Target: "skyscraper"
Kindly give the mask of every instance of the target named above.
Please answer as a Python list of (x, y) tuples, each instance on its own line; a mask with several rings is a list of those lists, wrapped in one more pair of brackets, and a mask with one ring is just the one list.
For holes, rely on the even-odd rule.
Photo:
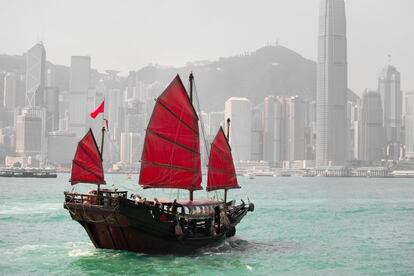
[(317, 80), (317, 125), (316, 148), (316, 166), (338, 165), (342, 165), (346, 162), (347, 144), (347, 111), (346, 107), (347, 103), (347, 50), (346, 27), (345, 5), (344, 0), (321, 0), (320, 5), (319, 26), (318, 49)]
[(412, 160), (414, 159), (414, 91), (409, 92), (405, 93), (405, 117), (404, 115), (405, 123), (405, 146), (406, 158)]
[(381, 103), (381, 97), (379, 93), (375, 91), (365, 91), (363, 95), (360, 122), (358, 154), (359, 152), (359, 159), (364, 161), (375, 162), (380, 161), (384, 156), (384, 131), (382, 119), (383, 119), (383, 115)]
[(32, 107), (37, 106), (43, 107), (44, 103), (44, 92), (46, 77), (46, 55), (45, 48), (41, 42), (29, 49), (26, 55), (26, 98), (25, 102), (26, 106)]
[(305, 102), (296, 96), (285, 99), (286, 109), (286, 129), (288, 130), (287, 137), (287, 146), (288, 150), (287, 155), (287, 160), (291, 161), (296, 160), (305, 160)]
[(398, 160), (400, 156), (401, 141), (402, 113), (402, 93), (400, 89), (400, 74), (394, 66), (387, 65), (379, 75), (378, 84), (378, 91), (380, 92), (381, 96), (383, 112), (383, 122), (386, 134), (387, 141), (387, 155), (389, 160)]
[(269, 96), (264, 99), (263, 125), (263, 159), (267, 161), (271, 167), (275, 167), (276, 164), (275, 159), (275, 122), (276, 124), (275, 115), (275, 96)]
[(69, 131), (75, 133), (78, 139), (79, 139), (84, 135), (88, 113), (87, 107), (88, 91), (90, 84), (90, 76), (91, 58), (88, 56), (71, 56), (70, 78), (69, 89), (70, 90), (69, 97), (69, 116), (68, 125)]
[(13, 73), (7, 73), (4, 78), (4, 106), (7, 110), (12, 111), (15, 109), (16, 105), (16, 81), (17, 83), (16, 75)]
[(16, 153), (20, 154), (24, 156), (34, 156), (40, 154), (42, 149), (42, 118), (33, 114), (25, 113), (16, 117)]
[(229, 117), (231, 119), (230, 134), (230, 144), (232, 148), (233, 152), (234, 159), (237, 161), (242, 160), (246, 161), (251, 159), (251, 130), (252, 110), (250, 101), (246, 98), (236, 97), (230, 97), (225, 103), (225, 107), (224, 118), (226, 122)]
[(91, 60), (90, 56), (72, 56), (71, 59), (70, 76), (69, 91), (87, 91), (90, 87), (90, 76), (91, 64)]

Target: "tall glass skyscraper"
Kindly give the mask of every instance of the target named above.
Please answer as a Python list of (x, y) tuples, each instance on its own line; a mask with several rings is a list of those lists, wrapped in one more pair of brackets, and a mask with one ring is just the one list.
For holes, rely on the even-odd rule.
[(30, 107), (39, 106), (43, 107), (45, 101), (44, 97), (44, 93), (46, 77), (46, 52), (44, 47), (42, 43), (38, 43), (28, 50), (26, 54), (26, 99), (25, 104)]
[(383, 120), (387, 141), (387, 156), (389, 160), (398, 161), (400, 156), (402, 137), (402, 93), (400, 89), (400, 74), (394, 66), (387, 65), (380, 74), (378, 81), (378, 89), (381, 95), (383, 112)]
[(346, 26), (345, 5), (344, 0), (321, 0), (320, 5), (318, 49), (317, 80), (317, 111), (316, 166), (341, 165), (345, 165), (348, 142), (347, 137), (347, 52)]

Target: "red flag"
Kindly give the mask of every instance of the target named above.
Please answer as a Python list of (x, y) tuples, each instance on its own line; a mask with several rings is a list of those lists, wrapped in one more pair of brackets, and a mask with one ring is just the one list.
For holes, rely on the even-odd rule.
[(90, 114), (90, 115), (94, 120), (99, 114), (104, 112), (104, 104), (105, 100), (103, 100), (99, 106), (93, 111)]

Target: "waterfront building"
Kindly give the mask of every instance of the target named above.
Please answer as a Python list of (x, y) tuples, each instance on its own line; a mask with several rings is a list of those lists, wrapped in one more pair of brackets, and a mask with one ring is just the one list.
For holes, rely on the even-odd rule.
[(21, 115), (16, 116), (16, 153), (17, 153), (23, 156), (33, 156), (41, 154), (42, 146), (42, 118), (32, 113), (24, 113)]
[(386, 138), (387, 156), (389, 160), (397, 161), (400, 157), (402, 133), (402, 93), (400, 89), (400, 74), (394, 66), (388, 65), (382, 70), (379, 76), (378, 83), (378, 90), (381, 96), (383, 112), (383, 123), (385, 130)]
[(285, 160), (293, 161), (294, 160), (305, 160), (305, 113), (306, 109), (305, 106), (305, 102), (296, 96), (294, 97), (289, 97), (285, 99), (286, 109), (286, 128), (288, 132), (287, 135), (287, 144), (286, 142), (288, 148), (287, 157)]
[(375, 91), (364, 91), (362, 102), (359, 136), (360, 135), (358, 151), (359, 153), (359, 160), (371, 162), (380, 162), (384, 157), (384, 141), (383, 114), (381, 102), (381, 97), (379, 93)]
[(264, 113), (257, 107), (256, 107), (252, 109), (252, 129), (251, 136), (252, 134), (251, 141), (251, 160), (254, 161), (259, 161), (263, 160), (263, 141), (264, 143), (263, 134), (263, 117), (262, 113)]
[(233, 155), (236, 162), (240, 160), (251, 160), (251, 132), (252, 126), (251, 122), (252, 116), (252, 109), (250, 101), (246, 98), (238, 97), (230, 97), (225, 103), (225, 107), (224, 118), (225, 122), (229, 117), (231, 121), (230, 132), (230, 144), (232, 148)]
[(317, 166), (340, 165), (344, 165), (346, 160), (347, 150), (347, 112), (346, 108), (347, 100), (347, 49), (346, 26), (345, 5), (344, 0), (322, 0), (320, 4), (319, 27), (318, 47), (317, 70), (317, 110), (316, 160)]
[(306, 139), (305, 135), (306, 131), (307, 110), (305, 101), (296, 96), (294, 97), (276, 97), (270, 96), (265, 98), (264, 105), (263, 136), (263, 153), (264, 159), (273, 167), (282, 167), (283, 161), (306, 160)]
[(407, 159), (412, 160), (414, 159), (414, 91), (410, 91), (410, 92), (405, 93), (405, 114), (404, 118), (405, 124), (405, 155)]
[(267, 161), (271, 167), (276, 167), (276, 152), (275, 128), (280, 127), (279, 123), (276, 127), (276, 117), (275, 108), (276, 100), (274, 96), (269, 96), (264, 99), (263, 126), (263, 160)]
[(75, 133), (71, 133), (63, 130), (53, 131), (48, 133), (48, 148), (47, 159), (48, 163), (51, 163), (57, 165), (70, 165), (73, 158), (76, 147), (77, 141)]
[(141, 157), (141, 155), (143, 144), (143, 136), (139, 133), (121, 133), (120, 150), (120, 162), (124, 164), (128, 164), (129, 165), (138, 163)]

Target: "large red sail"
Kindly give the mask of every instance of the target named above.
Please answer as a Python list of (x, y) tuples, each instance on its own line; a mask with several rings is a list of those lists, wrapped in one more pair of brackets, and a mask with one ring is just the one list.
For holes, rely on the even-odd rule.
[(73, 158), (72, 166), (71, 177), (70, 181), (72, 185), (79, 183), (105, 184), (104, 174), (101, 156), (91, 129), (88, 132), (81, 140), (78, 144), (74, 159)]
[(190, 100), (178, 74), (176, 77), (158, 98), (154, 107), (147, 129), (141, 161), (141, 167), (139, 179), (139, 184), (145, 188), (176, 188), (192, 190), (202, 189), (201, 184), (201, 171), (198, 118)]
[(232, 189), (239, 188), (235, 171), (231, 150), (226, 137), (221, 126), (213, 141), (211, 145), (209, 160), (208, 165), (208, 176), (207, 191), (210, 191), (220, 189)]

